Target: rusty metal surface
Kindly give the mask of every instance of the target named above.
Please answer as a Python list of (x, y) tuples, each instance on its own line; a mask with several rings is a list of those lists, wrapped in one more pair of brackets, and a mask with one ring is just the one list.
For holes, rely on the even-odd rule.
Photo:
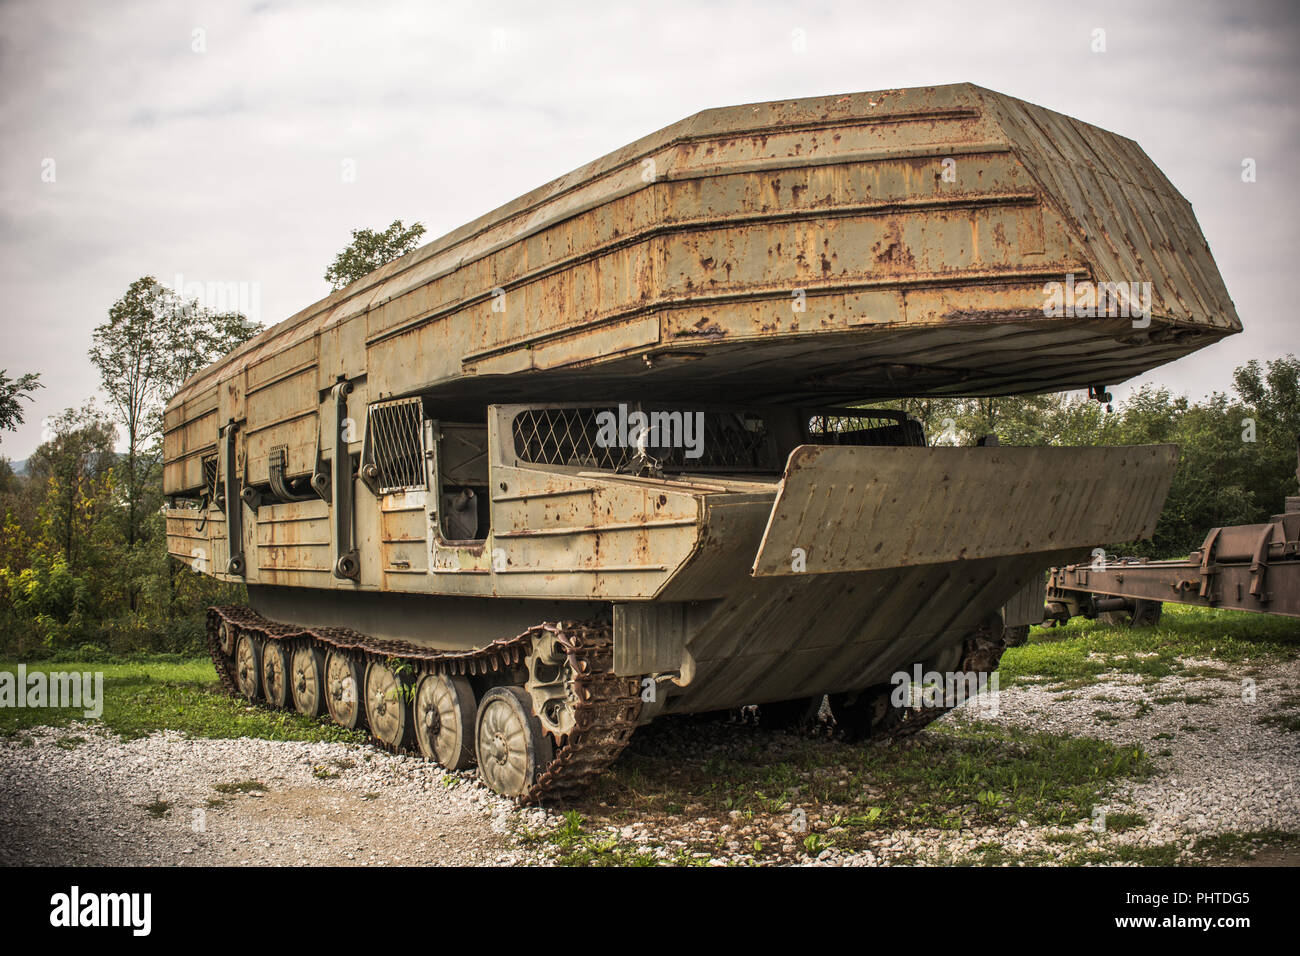
[[(539, 620), (609, 618), (623, 670), (654, 669), (665, 682), (665, 709), (688, 711), (866, 688), (913, 661), (957, 664), (973, 635), (1047, 565), (1078, 560), (1088, 549), (1150, 534), (1175, 460), (1169, 447), (1110, 449), (857, 447), (855, 437), (897, 444), (909, 430), (897, 418), (814, 433), (809, 416), (849, 402), (885, 396), (1006, 394), (1117, 383), (1241, 328), (1189, 206), (1132, 141), (969, 84), (750, 105), (703, 112), (583, 167), (392, 263), (280, 324), (197, 375), (170, 401), (164, 416), (164, 492), (200, 504), (166, 510), (169, 551), (197, 568), (249, 586), (250, 601), (304, 627), (343, 620), (377, 640), (399, 636), (417, 659), (472, 650)], [(730, 407), (706, 425), (719, 445), (686, 469), (684, 453), (611, 452), (593, 443), (583, 416), (554, 410), (620, 399)], [(1044, 284), (1065, 280), (1150, 284), (1150, 325), (1126, 316), (1049, 315)], [(1251, 545), (1225, 534), (1223, 555)]]
[(1059, 621), (1075, 615), (1090, 616), (1089, 601), (1092, 595), (1256, 612), (1300, 618), (1300, 559), (1267, 565), (1263, 572), (1247, 563), (1215, 564), (1207, 577), (1198, 563), (1189, 561), (1155, 562), (1126, 565), (1117, 564), (1103, 569), (1095, 569), (1086, 564), (1054, 568), (1047, 596), (1048, 606), (1060, 605), (1064, 613), (1055, 616)]
[(889, 680), (894, 671), (925, 661), (938, 670), (952, 670), (958, 661), (951, 654), (1034, 575), (1052, 563), (1077, 559), (1082, 556), (1078, 549), (1034, 555), (1020, 555), (871, 571), (750, 578), (734, 586), (727, 597), (695, 610), (685, 648), (682, 685), (666, 703), (665, 712), (690, 712), (866, 688)]
[(775, 576), (873, 570), (1078, 548), (1151, 536), (1178, 459), (1175, 445), (1110, 448), (993, 447), (985, 448), (869, 448), (801, 446), (791, 456), (754, 568), (755, 575)]
[(1266, 523), (1210, 529), (1201, 547), (1184, 560), (1159, 561), (1137, 560), (1107, 560), (1052, 568), (1047, 595), (1048, 606), (1056, 609), (1054, 617), (1062, 621), (1073, 615), (1095, 616), (1094, 597), (1175, 603), (1206, 607), (1216, 607), (1300, 617), (1300, 511), (1287, 511)]
[[(1239, 321), (1188, 204), (1133, 142), (1075, 120), (977, 87), (963, 84), (731, 107), (700, 113), (576, 170), (382, 268), (280, 324), (193, 378), (170, 403), (165, 419), (166, 491), (175, 495), (199, 487), (198, 458), (215, 443), (216, 426), (234, 419), (246, 428), (248, 481), (261, 481), (270, 449), (285, 446), (290, 476), (308, 474), (320, 421), (319, 394), (341, 377), (357, 381), (359, 403), (419, 392), (469, 402), (597, 398), (630, 388), (668, 400), (846, 401), (898, 394), (999, 394), (1115, 383), (1239, 330)], [(1044, 284), (1069, 274), (1081, 280), (1151, 283), (1151, 326), (1140, 329), (1127, 317), (1046, 316)]]

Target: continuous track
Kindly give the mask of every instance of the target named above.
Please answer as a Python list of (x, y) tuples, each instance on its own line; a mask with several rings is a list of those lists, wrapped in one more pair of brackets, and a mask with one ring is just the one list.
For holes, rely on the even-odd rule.
[(490, 683), (512, 684), (536, 638), (549, 633), (565, 649), (573, 687), (574, 728), (556, 741), (553, 758), (540, 771), (528, 792), (517, 798), (520, 803), (539, 803), (573, 796), (583, 791), (625, 748), (635, 728), (640, 708), (639, 683), (634, 679), (612, 674), (612, 633), (608, 624), (567, 622), (538, 624), (511, 638), (502, 639), (471, 651), (440, 651), (399, 641), (379, 640), (345, 628), (305, 628), (268, 621), (248, 607), (233, 605), (209, 608), (207, 628), (208, 647), (222, 685), (230, 694), (240, 695), (232, 657), (223, 652), (218, 630), (223, 622), (262, 641), (282, 641), (288, 655), (303, 642), (313, 644), (323, 653), (332, 650), (348, 655), (362, 665), (374, 663), (390, 667), (402, 662), (410, 665), (415, 678), (427, 673), (487, 678)]

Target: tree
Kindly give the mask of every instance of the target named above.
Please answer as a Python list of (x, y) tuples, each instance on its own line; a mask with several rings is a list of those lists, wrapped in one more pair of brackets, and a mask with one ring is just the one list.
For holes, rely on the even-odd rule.
[(388, 228), (379, 233), (369, 229), (352, 230), (352, 242), (338, 255), (326, 271), (324, 276), (334, 290), (339, 290), (417, 247), (418, 241), (425, 233), (425, 227), (417, 222), (405, 228), (401, 220), (395, 220)]
[(1116, 416), (1108, 414), (1095, 402), (1067, 393), (1044, 393), (1039, 395), (965, 398), (906, 398), (871, 404), (877, 407), (900, 409), (921, 422), (930, 443), (942, 445), (972, 445), (982, 436), (995, 434), (1003, 445), (1084, 445), (1107, 444), (1115, 431)]
[(133, 281), (125, 295), (110, 308), (108, 321), (95, 328), (90, 358), (101, 373), (103, 391), (126, 434), (126, 451), (120, 468), (126, 500), (125, 537), (128, 551), (142, 538), (142, 497), (161, 453), (162, 411), (166, 400), (194, 373), (255, 335), (262, 328), (238, 313), (216, 313), (182, 297), (150, 276)]
[(27, 373), (16, 379), (8, 379), (7, 370), (0, 369), (0, 432), (13, 429), (24, 422), (24, 412), (19, 400), (32, 401), (31, 393), (36, 389), (43, 387), (39, 382), (39, 373)]
[(115, 429), (112, 421), (90, 404), (80, 409), (68, 408), (50, 424), (54, 436), (39, 446), (27, 460), (28, 479), (46, 492), (41, 511), (42, 537), (48, 549), (59, 552), (70, 566), (80, 565), (90, 538), (88, 530), (91, 520), (102, 515), (114, 458)]
[(1280, 512), (1284, 497), (1297, 495), (1297, 442), (1300, 438), (1300, 362), (1293, 354), (1262, 364), (1255, 359), (1237, 368), (1234, 374), (1234, 384), (1246, 407), (1244, 416), (1234, 424), (1242, 442), (1254, 455), (1260, 483), (1259, 503), (1267, 514)]

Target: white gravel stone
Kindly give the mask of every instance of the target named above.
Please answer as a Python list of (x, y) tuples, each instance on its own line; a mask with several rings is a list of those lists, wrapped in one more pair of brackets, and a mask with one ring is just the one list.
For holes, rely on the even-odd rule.
[[(519, 816), (513, 805), (483, 790), (469, 774), (453, 775), (454, 786), (442, 786), (444, 773), (426, 761), (353, 744), (276, 742), (246, 738), (225, 740), (191, 739), (169, 731), (126, 742), (96, 726), (75, 724), (61, 729), (38, 728), (0, 740), (0, 864), (158, 865), (258, 865), (401, 864), (508, 865), (538, 861), (511, 841)], [(219, 784), (262, 783), (264, 791), (222, 793)], [(55, 741), (80, 737), (82, 741), (66, 749)]]

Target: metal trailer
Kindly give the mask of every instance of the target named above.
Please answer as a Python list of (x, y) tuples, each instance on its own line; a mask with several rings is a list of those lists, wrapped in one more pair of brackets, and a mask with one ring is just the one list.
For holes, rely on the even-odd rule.
[(1282, 513), (1261, 524), (1212, 528), (1199, 549), (1184, 560), (1151, 561), (1134, 557), (1111, 562), (1101, 553), (1092, 562), (1051, 569), (1044, 619), (1063, 623), (1076, 615), (1141, 626), (1158, 623), (1164, 602), (1300, 617), (1300, 497), (1287, 497)]

